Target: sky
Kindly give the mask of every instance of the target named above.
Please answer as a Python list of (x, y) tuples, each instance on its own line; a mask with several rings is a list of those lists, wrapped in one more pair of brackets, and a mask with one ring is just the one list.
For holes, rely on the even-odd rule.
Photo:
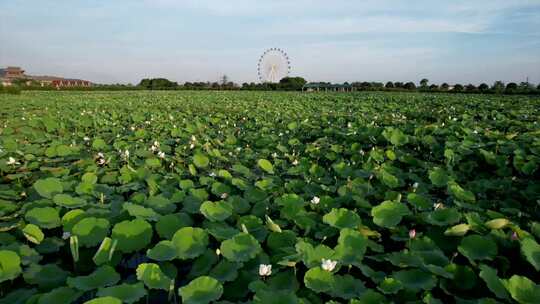
[(52, 75), (90, 80), (97, 83), (138, 83), (142, 78), (163, 77), (182, 83), (186, 81), (218, 81), (223, 74), (236, 83), (257, 82), (257, 61), (266, 49), (276, 47), (286, 50), (291, 62), (291, 76), (301, 76), (310, 81), (352, 82), (357, 81), (415, 81), (426, 78), (432, 83), (492, 83), (497, 80), (519, 82), (529, 79), (533, 83), (540, 83), (540, 0), (455, 0), (451, 1), (423, 0), (392, 1), (388, 0), (324, 0), (229, 0), (225, 1), (195, 0), (93, 0), (0, 0), (0, 66), (21, 66), (31, 75)]

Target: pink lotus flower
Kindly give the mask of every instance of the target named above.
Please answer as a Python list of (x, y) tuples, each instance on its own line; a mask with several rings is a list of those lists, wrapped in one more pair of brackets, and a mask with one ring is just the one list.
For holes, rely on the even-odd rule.
[(416, 231), (415, 229), (411, 229), (410, 231), (409, 229), (409, 237), (410, 239), (414, 239), (416, 236)]

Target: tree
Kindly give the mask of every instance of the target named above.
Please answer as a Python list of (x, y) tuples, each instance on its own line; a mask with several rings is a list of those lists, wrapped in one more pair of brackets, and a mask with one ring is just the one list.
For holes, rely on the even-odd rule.
[(459, 84), (455, 84), (453, 90), (451, 91), (458, 92), (462, 92), (464, 88), (463, 85)]
[(425, 78), (420, 81), (420, 86), (425, 89), (426, 88), (427, 88), (429, 81), (429, 80)]
[(540, 85), (539, 83), (536, 89), (540, 91)]
[(394, 88), (394, 83), (393, 83), (390, 81), (386, 83), (385, 88), (391, 89)]
[(493, 84), (492, 88), (494, 92), (499, 94), (503, 92), (505, 88), (505, 84), (501, 81), (497, 81)]
[(478, 88), (480, 92), (484, 93), (488, 91), (489, 90), (489, 86), (485, 83), (481, 83), (483, 84), (480, 84)]
[(405, 89), (410, 90), (414, 90), (416, 89), (416, 85), (412, 82), (407, 82), (404, 86)]
[(507, 84), (505, 89), (505, 93), (513, 93), (517, 92), (518, 87), (516, 83), (515, 83), (512, 82)]
[(394, 85), (395, 88), (403, 88), (404, 86), (403, 82), (395, 82)]
[(302, 89), (302, 88), (307, 82), (304, 78), (300, 77), (286, 77), (280, 80), (278, 88), (283, 90), (298, 91)]
[(429, 90), (432, 91), (438, 91), (439, 87), (438, 85), (434, 84), (433, 84), (429, 86)]
[(473, 84), (469, 84), (465, 86), (465, 91), (469, 93), (473, 93), (477, 91), (476, 85), (475, 87)]
[(440, 89), (444, 91), (448, 91), (449, 87), (449, 84), (445, 82), (446, 83), (441, 84)]

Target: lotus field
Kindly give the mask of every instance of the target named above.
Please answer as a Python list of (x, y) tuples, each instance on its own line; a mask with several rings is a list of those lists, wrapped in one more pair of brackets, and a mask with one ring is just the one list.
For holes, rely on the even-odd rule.
[(342, 303), (540, 303), (540, 99), (529, 97), (393, 93), (317, 94), (254, 92), (25, 92), (18, 96), (0, 96), (0, 304), (119, 303), (248, 303), (303, 304)]

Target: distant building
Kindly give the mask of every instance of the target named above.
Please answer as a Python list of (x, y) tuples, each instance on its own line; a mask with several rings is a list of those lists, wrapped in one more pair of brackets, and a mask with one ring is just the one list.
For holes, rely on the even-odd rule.
[(51, 86), (56, 88), (67, 87), (89, 87), (93, 84), (89, 81), (78, 79), (72, 79), (54, 76), (38, 76), (26, 75), (23, 70), (19, 67), (8, 67), (4, 69), (0, 69), (0, 81), (1, 85), (6, 86), (11, 86), (14, 82), (19, 81), (26, 83), (28, 85), (33, 85), (31, 84), (42, 86), (40, 87)]

